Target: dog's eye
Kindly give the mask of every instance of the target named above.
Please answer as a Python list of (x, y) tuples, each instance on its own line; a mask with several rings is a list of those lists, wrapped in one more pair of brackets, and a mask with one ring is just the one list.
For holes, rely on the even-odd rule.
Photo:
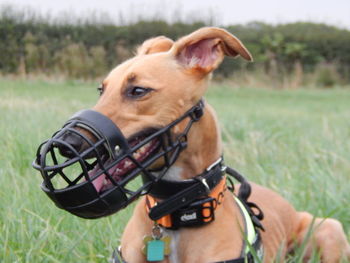
[(100, 96), (103, 94), (104, 90), (104, 85), (101, 83), (97, 88), (98, 91)]
[(144, 96), (152, 90), (151, 88), (147, 88), (138, 86), (132, 86), (127, 88), (126, 93), (127, 97), (132, 98), (140, 98)]

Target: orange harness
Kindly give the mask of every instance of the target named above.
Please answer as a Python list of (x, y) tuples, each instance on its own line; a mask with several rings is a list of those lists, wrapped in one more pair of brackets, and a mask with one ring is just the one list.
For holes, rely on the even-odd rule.
[[(214, 211), (217, 207), (217, 206), (221, 204), (224, 198), (224, 194), (227, 188), (226, 183), (226, 178), (224, 175), (223, 177), (216, 187), (210, 192), (206, 198), (208, 198), (208, 201), (206, 201), (201, 204), (202, 218), (204, 223), (208, 223), (214, 220)], [(173, 226), (172, 214), (168, 214), (155, 221), (156, 223), (163, 227), (168, 228), (172, 228)], [(150, 195), (146, 195), (146, 210), (148, 214), (151, 209), (157, 205), (157, 199)]]

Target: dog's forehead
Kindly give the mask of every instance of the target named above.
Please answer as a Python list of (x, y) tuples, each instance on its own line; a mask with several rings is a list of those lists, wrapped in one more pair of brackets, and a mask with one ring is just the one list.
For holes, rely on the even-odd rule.
[(168, 53), (156, 53), (158, 54), (144, 55), (140, 55), (128, 60), (123, 63), (119, 65), (111, 71), (107, 77), (104, 82), (109, 85), (116, 85), (121, 84), (127, 82), (132, 82), (136, 84), (143, 85), (149, 84), (151, 86), (178, 79), (180, 73), (179, 70), (179, 66), (175, 60), (170, 57)]

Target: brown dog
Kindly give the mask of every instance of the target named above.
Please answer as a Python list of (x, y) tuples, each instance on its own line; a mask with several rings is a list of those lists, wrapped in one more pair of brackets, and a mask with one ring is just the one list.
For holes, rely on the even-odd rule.
[[(136, 56), (115, 68), (103, 82), (103, 94), (94, 109), (104, 114), (117, 123), (126, 137), (150, 127), (163, 127), (176, 119), (198, 102), (206, 91), (211, 72), (217, 68), (225, 56), (235, 57), (240, 56), (249, 61), (253, 60), (251, 55), (239, 40), (226, 31), (218, 28), (203, 28), (175, 42), (165, 37), (159, 37), (148, 40), (139, 48)], [(319, 251), (323, 262), (335, 263), (344, 258), (350, 259), (350, 247), (346, 239), (341, 223), (334, 219), (314, 219), (308, 212), (298, 212), (285, 200), (273, 191), (254, 184), (252, 188), (252, 194), (249, 200), (255, 202), (264, 212), (266, 218), (262, 221), (265, 231), (261, 233), (264, 250), (264, 262), (273, 262), (279, 253), (282, 258), (295, 247), (302, 243), (310, 227), (314, 222), (313, 233), (307, 244), (307, 252), (304, 260), (315, 250)], [(233, 195), (226, 193), (222, 203), (215, 211), (215, 220), (205, 226), (193, 228), (181, 228), (175, 231), (165, 230), (166, 234), (172, 237), (170, 246), (172, 251), (162, 262), (212, 262), (223, 261), (239, 257), (244, 239), (242, 232), (243, 219)], [(209, 105), (205, 104), (204, 113), (201, 119), (194, 124), (188, 135), (188, 145), (164, 178), (171, 180), (185, 180), (200, 174), (220, 157), (222, 153), (221, 138), (214, 111)], [(143, 237), (151, 234), (154, 223), (149, 218), (144, 197), (136, 207), (133, 215), (126, 227), (121, 244), (121, 253), (125, 261), (131, 263), (147, 262), (142, 250), (144, 245)], [(182, 131), (187, 123), (179, 123), (175, 129)], [(133, 97), (128, 96), (127, 90), (137, 95)]]

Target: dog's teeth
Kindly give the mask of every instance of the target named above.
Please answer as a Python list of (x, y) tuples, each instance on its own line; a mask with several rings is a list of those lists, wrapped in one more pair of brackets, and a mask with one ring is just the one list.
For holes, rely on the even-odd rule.
[(143, 155), (144, 154), (150, 145), (150, 143), (148, 143), (140, 149), (140, 151)]
[(141, 153), (140, 151), (136, 151), (138, 152), (134, 153), (133, 157), (134, 155), (134, 158), (138, 159), (140, 157)]
[(124, 168), (128, 168), (132, 163), (131, 161), (125, 161)]
[(144, 147), (146, 146), (144, 146), (140, 148), (138, 152), (141, 153), (145, 152), (144, 151)]
[(106, 186), (108, 183), (107, 179), (105, 177), (103, 184), (103, 186)]

